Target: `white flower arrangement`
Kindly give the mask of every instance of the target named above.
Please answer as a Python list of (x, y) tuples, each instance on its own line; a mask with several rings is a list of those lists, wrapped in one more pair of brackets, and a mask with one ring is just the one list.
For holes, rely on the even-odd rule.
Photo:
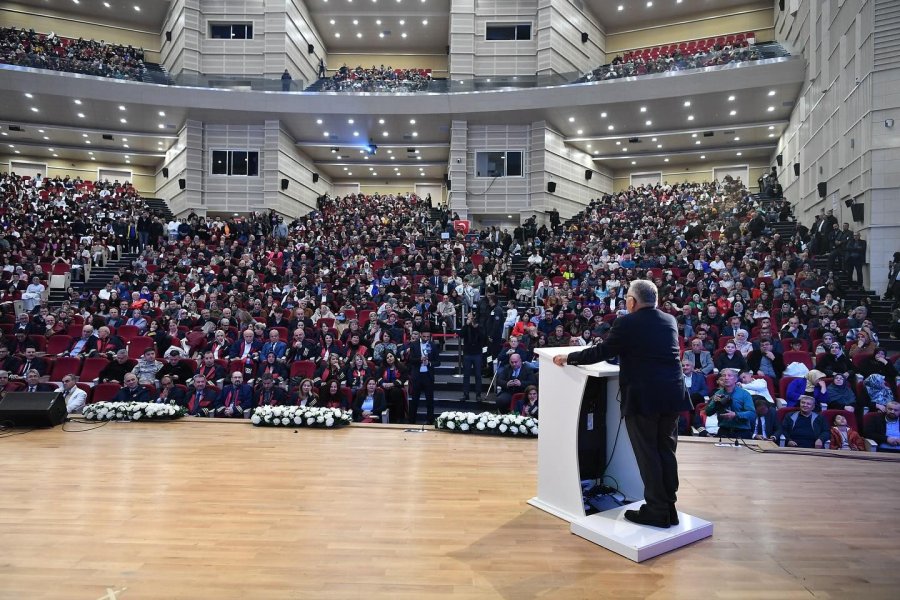
[(352, 424), (352, 412), (337, 408), (289, 406), (263, 406), (255, 409), (250, 420), (253, 425), (258, 426), (305, 427), (320, 428), (337, 428)]
[(449, 411), (439, 415), (435, 421), (435, 429), (455, 432), (488, 434), (523, 437), (536, 437), (539, 431), (538, 419), (511, 414), (502, 415), (488, 412), (478, 414), (470, 412), (459, 412)]
[(97, 402), (99, 403), (88, 404), (83, 408), (82, 417), (87, 420), (98, 421), (123, 420), (139, 421), (144, 420), (171, 420), (183, 417), (186, 413), (186, 409), (177, 405), (165, 403), (131, 402)]

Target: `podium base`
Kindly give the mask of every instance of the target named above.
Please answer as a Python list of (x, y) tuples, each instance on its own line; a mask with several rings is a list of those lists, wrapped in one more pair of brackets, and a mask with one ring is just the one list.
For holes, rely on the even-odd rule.
[(626, 520), (623, 513), (627, 510), (637, 510), (644, 502), (636, 502), (625, 506), (592, 515), (571, 522), (572, 533), (619, 554), (635, 562), (640, 562), (676, 549), (713, 535), (713, 523), (679, 511), (679, 525), (666, 529), (639, 525)]
[(545, 502), (536, 496), (527, 501), (528, 504), (544, 511), (552, 515), (571, 523), (585, 518), (583, 513), (579, 515), (567, 512), (551, 504)]

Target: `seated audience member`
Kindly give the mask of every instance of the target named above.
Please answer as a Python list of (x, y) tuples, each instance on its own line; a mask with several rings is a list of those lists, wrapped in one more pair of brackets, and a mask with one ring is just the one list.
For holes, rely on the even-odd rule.
[(835, 373), (832, 383), (828, 384), (827, 389), (827, 394), (828, 408), (832, 409), (847, 410), (854, 413), (856, 406), (856, 399), (854, 391), (849, 386), (847, 381), (842, 373)]
[(262, 352), (263, 359), (256, 371), (256, 378), (266, 374), (270, 375), (273, 379), (279, 385), (288, 381), (289, 377), (289, 371), (284, 362), (279, 361), (275, 351)]
[(82, 333), (80, 337), (73, 340), (69, 347), (62, 355), (66, 356), (82, 358), (90, 354), (97, 346), (98, 339), (94, 334), (93, 326), (89, 325), (84, 325), (82, 329)]
[(241, 338), (233, 343), (229, 351), (229, 359), (239, 359), (247, 361), (258, 361), (259, 355), (262, 345), (255, 337), (254, 329), (246, 328), (242, 334)]
[(97, 331), (97, 340), (94, 347), (88, 350), (87, 356), (94, 357), (106, 357), (110, 359), (114, 358), (116, 352), (126, 346), (123, 340), (119, 337), (111, 334), (109, 327), (105, 326), (101, 326)]
[(521, 416), (536, 418), (538, 418), (538, 409), (539, 411), (538, 398), (539, 394), (537, 388), (533, 385), (531, 385), (526, 388), (524, 397), (516, 402), (515, 413)]
[(868, 425), (866, 431), (866, 435), (876, 443), (878, 451), (896, 452), (900, 452), (900, 402), (894, 401), (890, 401), (885, 406), (885, 411), (876, 415), (868, 421)]
[(170, 350), (166, 358), (166, 362), (156, 373), (156, 379), (160, 381), (167, 376), (171, 377), (174, 383), (179, 384), (186, 385), (190, 380), (193, 375), (190, 366), (186, 361), (182, 360), (182, 355), (176, 350)]
[(116, 402), (150, 402), (152, 399), (147, 389), (142, 385), (140, 385), (137, 376), (133, 373), (127, 373), (124, 377), (124, 384), (111, 401)]
[(373, 375), (365, 359), (362, 355), (356, 354), (352, 358), (347, 365), (345, 372), (346, 385), (351, 388), (351, 392), (355, 395), (358, 390), (364, 387), (367, 378)]
[(7, 377), (11, 373), (17, 373), (20, 365), (19, 359), (11, 354), (9, 349), (5, 344), (0, 344), (0, 370), (7, 371)]
[(829, 427), (822, 416), (814, 412), (815, 400), (812, 396), (803, 395), (799, 399), (799, 410), (787, 414), (781, 424), (786, 446), (790, 447), (813, 448), (823, 448), (825, 441), (829, 439), (830, 433)]
[(319, 385), (330, 379), (337, 380), (340, 386), (346, 386), (346, 377), (343, 363), (339, 354), (330, 354), (329, 360), (320, 362), (315, 371), (313, 379), (314, 384)]
[(690, 396), (693, 404), (696, 405), (705, 402), (709, 392), (706, 379), (701, 373), (694, 370), (694, 362), (691, 360), (682, 360), (682, 370), (685, 388)]
[(67, 413), (71, 414), (76, 413), (81, 413), (87, 401), (87, 393), (76, 385), (77, 381), (77, 377), (71, 373), (62, 378), (62, 391), (64, 400), (66, 404)]
[(869, 398), (869, 408), (878, 410), (884, 412), (888, 403), (895, 400), (892, 389), (888, 385), (883, 375), (877, 373), (868, 376), (864, 381), (864, 386)]
[(776, 381), (782, 376), (785, 366), (782, 354), (774, 349), (772, 340), (768, 339), (762, 339), (758, 350), (751, 352), (747, 359), (747, 366), (755, 375), (760, 376), (766, 375)]
[(216, 417), (225, 418), (236, 418), (249, 417), (252, 410), (253, 402), (253, 396), (252, 387), (244, 382), (243, 373), (239, 371), (235, 371), (231, 374), (230, 383), (222, 388), (216, 401), (214, 413)]
[(749, 336), (747, 330), (743, 329), (738, 329), (735, 334), (734, 340), (733, 341), (738, 351), (746, 358), (747, 358), (754, 348), (752, 343), (747, 340)]
[(274, 353), (276, 359), (280, 360), (284, 358), (287, 350), (287, 345), (284, 341), (280, 340), (280, 335), (277, 329), (272, 329), (269, 333), (269, 339), (262, 347), (260, 354), (262, 356), (266, 356), (269, 352)]
[(763, 398), (766, 402), (772, 406), (777, 403), (771, 394), (766, 380), (762, 378), (755, 378), (750, 370), (744, 370), (739, 375), (740, 386), (753, 396), (758, 396)]
[(156, 360), (156, 351), (153, 347), (149, 347), (144, 352), (141, 359), (138, 360), (132, 371), (138, 378), (140, 385), (149, 384), (157, 385), (156, 373), (163, 367), (162, 363)]
[(148, 322), (141, 313), (140, 309), (136, 308), (132, 311), (132, 316), (128, 318), (125, 324), (131, 326), (138, 328), (139, 335), (143, 335), (147, 332), (149, 327)]
[(888, 386), (896, 385), (897, 377), (897, 371), (893, 364), (888, 360), (886, 352), (884, 348), (878, 347), (872, 356), (864, 360), (860, 366), (859, 373), (864, 377), (877, 373), (883, 376)]
[(339, 382), (335, 378), (327, 381), (320, 387), (319, 396), (320, 405), (329, 408), (338, 408), (346, 410), (351, 409), (347, 404), (346, 397), (341, 392)]
[(296, 398), (291, 402), (297, 406), (319, 406), (319, 398), (314, 392), (314, 388), (313, 381), (308, 378), (304, 378), (301, 382), (298, 388)]
[(831, 344), (829, 353), (821, 357), (816, 364), (816, 369), (821, 371), (831, 378), (837, 373), (842, 373), (848, 381), (855, 370), (851, 358), (844, 353), (842, 345), (839, 342), (835, 341)]
[(128, 351), (123, 348), (117, 351), (114, 359), (101, 370), (96, 381), (101, 383), (110, 382), (115, 382), (123, 384), (125, 375), (134, 369), (136, 362), (128, 358)]
[(26, 379), (29, 372), (33, 370), (37, 372), (39, 377), (46, 375), (48, 371), (48, 363), (44, 358), (36, 356), (36, 349), (33, 347), (27, 347), (24, 352), (24, 356), (19, 360), (18, 371), (16, 374), (10, 374), (10, 378), (22, 380)]
[(833, 425), (830, 430), (830, 449), (837, 450), (845, 450), (866, 451), (865, 440), (855, 431), (849, 428), (846, 417), (842, 414), (838, 414), (834, 416)]
[(780, 437), (781, 433), (780, 425), (777, 418), (777, 410), (764, 399), (758, 396), (754, 401), (754, 406), (756, 413), (756, 417), (752, 431), (752, 439), (761, 440), (775, 441)]
[(169, 375), (164, 375), (160, 380), (160, 385), (157, 398), (155, 403), (179, 405), (183, 407), (186, 394), (185, 389), (177, 387), (173, 376)]
[(22, 391), (33, 393), (34, 392), (42, 392), (55, 391), (56, 388), (51, 384), (47, 383), (40, 383), (41, 374), (35, 369), (31, 369), (26, 373), (25, 382), (26, 386)]
[(386, 407), (386, 403), (383, 392), (377, 389), (377, 382), (374, 378), (370, 377), (366, 381), (364, 387), (359, 390), (355, 395), (352, 408), (354, 421), (363, 423), (380, 422), (382, 413)]
[(720, 387), (714, 392), (706, 406), (705, 412), (708, 417), (714, 414), (718, 415), (719, 434), (725, 437), (740, 438), (746, 439), (750, 437), (756, 414), (752, 398), (748, 392), (737, 386), (738, 376), (736, 371), (726, 368), (720, 375), (719, 379)]
[(529, 385), (537, 385), (537, 379), (529, 366), (523, 364), (521, 356), (513, 353), (509, 358), (509, 364), (500, 370), (497, 377), (497, 385), (501, 390), (496, 396), (497, 409), (502, 413), (509, 412), (512, 395), (524, 391)]
[[(288, 394), (283, 388), (277, 385), (274, 378), (268, 374), (263, 374), (258, 379), (258, 385), (253, 388), (253, 407), (288, 405)], [(304, 382), (310, 381), (306, 378)]]
[(513, 335), (509, 337), (507, 345), (501, 349), (497, 357), (497, 363), (498, 369), (508, 365), (509, 357), (513, 354), (518, 354), (525, 364), (531, 363), (534, 359), (534, 354), (521, 344), (520, 337)]
[(216, 362), (212, 351), (208, 350), (203, 355), (201, 362), (199, 362), (197, 370), (193, 377), (199, 375), (203, 375), (207, 382), (214, 384), (224, 379), (226, 375), (226, 369), (220, 364)]
[(711, 354), (703, 348), (703, 343), (700, 338), (696, 337), (691, 340), (691, 348), (685, 351), (681, 360), (690, 360), (694, 365), (694, 369), (701, 372), (704, 376), (713, 373), (715, 366), (713, 362)]
[(799, 378), (790, 382), (786, 388), (785, 397), (787, 407), (795, 407), (799, 406), (799, 400), (802, 395), (809, 395), (815, 399), (817, 408), (822, 403), (828, 403), (827, 384), (825, 380), (826, 376), (823, 372), (814, 369), (808, 372), (803, 379)]
[(391, 422), (405, 423), (407, 419), (407, 410), (404, 392), (404, 386), (408, 378), (405, 367), (398, 361), (394, 352), (389, 351), (384, 354), (384, 363), (377, 371), (377, 384), (384, 392), (387, 405), (390, 410)]
[(726, 368), (736, 369), (739, 372), (745, 369), (747, 365), (744, 357), (737, 349), (734, 341), (728, 341), (725, 345), (724, 350), (716, 356), (714, 360), (715, 368), (720, 371)]
[(183, 405), (187, 410), (187, 415), (194, 416), (209, 417), (214, 409), (217, 396), (216, 390), (210, 386), (205, 375), (198, 374), (193, 377), (192, 383), (183, 399)]

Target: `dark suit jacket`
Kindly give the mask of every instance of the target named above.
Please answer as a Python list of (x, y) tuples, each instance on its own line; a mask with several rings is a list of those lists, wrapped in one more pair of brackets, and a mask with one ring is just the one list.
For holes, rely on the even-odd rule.
[[(175, 386), (170, 390), (168, 398), (163, 403), (172, 403), (176, 404), (180, 406), (184, 406), (186, 402), (186, 394), (185, 390), (179, 387)], [(158, 395), (157, 401), (161, 400)]]
[(188, 409), (189, 414), (194, 415), (199, 415), (208, 416), (213, 409), (217, 398), (217, 391), (208, 386), (204, 389), (202, 394), (199, 398), (199, 402), (195, 402), (193, 408), (191, 405), (197, 391), (193, 386), (189, 386), (187, 394), (183, 397), (181, 405)]
[[(79, 354), (83, 355), (87, 355), (96, 349), (99, 341), (95, 335), (91, 335), (85, 342)], [(80, 337), (74, 339), (69, 346), (66, 351), (67, 354), (71, 353), (72, 351), (79, 342), (81, 338)]]
[(877, 444), (882, 444), (887, 442), (886, 427), (886, 420), (884, 414), (878, 414), (870, 420), (865, 430), (866, 437), (870, 438)]
[[(118, 350), (126, 347), (124, 341), (119, 337), (115, 335), (110, 335), (107, 339), (106, 343), (102, 350), (102, 354), (110, 353), (114, 353)], [(98, 356), (101, 352), (101, 343), (99, 337), (90, 347), (88, 354), (90, 356)]]
[[(761, 364), (762, 356), (761, 350), (754, 350), (747, 356), (747, 367), (755, 374), (759, 369)], [(785, 367), (783, 356), (780, 352), (773, 350), (773, 352), (775, 359), (772, 363), (777, 377), (781, 377), (784, 371)]]
[(289, 404), (287, 392), (282, 388), (276, 385), (272, 387), (272, 395), (268, 403), (264, 402), (264, 389), (260, 386), (253, 389), (253, 407), (259, 407), (268, 404), (281, 405), (285, 405)]
[[(410, 345), (408, 362), (409, 368), (409, 375), (411, 379), (421, 377), (426, 374), (419, 371), (422, 364), (422, 360), (421, 343), (415, 343)], [(439, 354), (438, 348), (432, 339), (430, 343), (430, 351), (428, 357), (429, 361), (427, 374), (432, 380), (434, 376), (434, 367), (440, 365)]]
[(689, 394), (698, 394), (701, 396), (708, 396), (710, 394), (705, 377), (700, 372), (694, 371), (691, 378), (691, 385), (687, 390)]
[(530, 385), (537, 385), (537, 378), (531, 367), (523, 363), (519, 371), (518, 378), (521, 385), (512, 387), (506, 386), (510, 380), (514, 379), (512, 366), (508, 364), (501, 369), (497, 377), (497, 384), (500, 388), (502, 393), (506, 393), (513, 394), (523, 392)]
[(17, 374), (22, 376), (24, 378), (27, 374), (27, 370), (36, 369), (41, 376), (48, 375), (48, 369), (47, 362), (44, 358), (35, 357), (31, 362), (27, 369), (25, 369), (26, 363), (27, 362), (24, 358), (20, 358)]
[[(765, 420), (763, 424), (763, 433), (766, 438), (775, 437), (777, 440), (781, 434), (781, 428), (777, 416), (777, 411), (774, 407), (770, 407), (767, 414), (765, 416)], [(757, 435), (757, 421), (754, 421), (752, 425), (752, 434)], [(757, 420), (760, 418), (757, 415)]]
[(247, 384), (242, 384), (237, 390), (233, 385), (229, 384), (222, 389), (216, 401), (215, 408), (216, 413), (224, 414), (226, 406), (226, 400), (231, 392), (237, 395), (232, 397), (232, 404), (241, 409), (239, 412), (251, 410), (253, 405), (253, 396), (252, 387)]
[[(233, 359), (241, 357), (243, 344), (244, 343), (243, 339), (239, 339), (232, 344), (229, 351), (229, 358)], [(262, 345), (259, 341), (254, 339), (254, 340), (251, 344), (250, 354), (257, 354), (261, 351)]]
[(574, 365), (591, 364), (619, 356), (622, 415), (675, 413), (692, 409), (692, 404), (684, 387), (683, 374), (680, 367), (677, 324), (674, 317), (654, 308), (643, 308), (632, 313), (616, 318), (605, 342), (568, 355), (568, 363)]
[[(35, 387), (35, 392), (50, 392), (58, 390), (57, 386), (47, 383), (38, 383)], [(22, 391), (28, 391), (28, 386), (26, 386)]]
[[(353, 419), (358, 422), (362, 420), (362, 404), (366, 397), (366, 390), (362, 389), (357, 392), (352, 405)], [(386, 402), (384, 394), (382, 390), (376, 390), (374, 396), (374, 405), (372, 410), (372, 414), (379, 417), (386, 407)]]
[(118, 392), (112, 400), (112, 402), (150, 402), (151, 400), (148, 390), (142, 385), (138, 385), (133, 391), (128, 388), (123, 386)]

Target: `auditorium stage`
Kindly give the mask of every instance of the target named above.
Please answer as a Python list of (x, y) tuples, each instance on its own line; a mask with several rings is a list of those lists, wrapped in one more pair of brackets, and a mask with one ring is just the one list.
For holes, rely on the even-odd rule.
[(112, 423), (91, 431), (40, 430), (0, 440), (0, 599), (118, 600), (191, 598), (259, 600), (273, 598), (402, 599), (673, 598), (897, 598), (900, 560), (900, 463), (761, 454), (699, 442), (681, 443), (681, 510), (715, 522), (715, 537), (638, 565), (569, 533), (568, 524), (524, 503), (535, 491), (536, 441), (433, 432), (409, 433), (400, 429), (355, 427), (334, 431), (255, 428), (245, 423), (183, 421), (171, 423)]

